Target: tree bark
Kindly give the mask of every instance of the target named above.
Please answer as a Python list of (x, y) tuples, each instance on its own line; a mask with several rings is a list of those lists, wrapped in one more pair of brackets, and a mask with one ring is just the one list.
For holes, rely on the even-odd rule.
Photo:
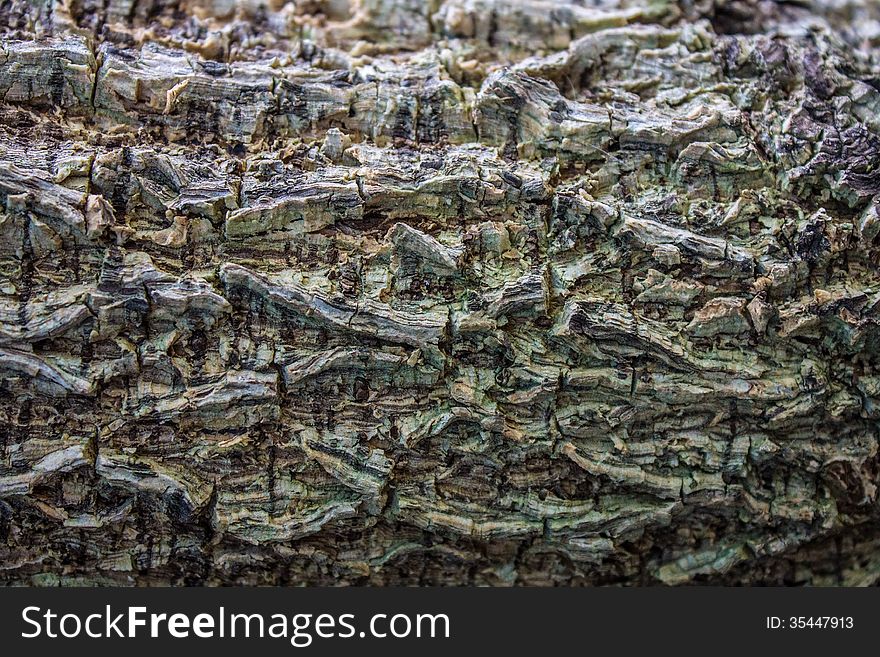
[(0, 456), (0, 581), (11, 584), (483, 584), (877, 584), (880, 574), (878, 419), (880, 415), (880, 49), (880, 10), (875, 2), (484, 0), (118, 0), (13, 0), (0, 7)]

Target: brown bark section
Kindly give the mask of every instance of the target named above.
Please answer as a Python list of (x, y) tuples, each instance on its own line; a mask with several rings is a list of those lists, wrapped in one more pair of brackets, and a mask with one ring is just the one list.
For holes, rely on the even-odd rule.
[(13, 0), (0, 13), (0, 382), (0, 581), (36, 584), (680, 584), (685, 583), (874, 584), (880, 572), (878, 508), (880, 143), (880, 15), (874, 3), (672, 2), (417, 1), (31, 3)]

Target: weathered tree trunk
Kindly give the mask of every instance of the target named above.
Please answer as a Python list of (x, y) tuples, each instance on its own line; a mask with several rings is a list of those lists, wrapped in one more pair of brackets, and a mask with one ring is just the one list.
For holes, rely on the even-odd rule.
[(635, 2), (608, 0), (143, 0), (10, 0), (0, 10), (0, 580), (8, 583), (547, 584), (767, 583), (868, 584), (880, 579), (880, 523), (878, 519), (880, 357), (880, 9), (876, 2)]

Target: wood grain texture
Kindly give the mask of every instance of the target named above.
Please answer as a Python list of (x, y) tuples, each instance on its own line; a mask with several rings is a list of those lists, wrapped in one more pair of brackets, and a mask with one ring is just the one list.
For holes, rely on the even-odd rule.
[(880, 416), (880, 6), (868, 0), (823, 2), (560, 0), (9, 0), (0, 6), (0, 579), (8, 584), (475, 584), (496, 585), (750, 583), (866, 586), (880, 580), (878, 420)]

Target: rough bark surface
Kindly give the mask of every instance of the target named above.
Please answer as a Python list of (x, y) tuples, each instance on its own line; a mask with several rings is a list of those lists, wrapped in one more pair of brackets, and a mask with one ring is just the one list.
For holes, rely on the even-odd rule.
[(4, 0), (0, 16), (0, 582), (40, 584), (677, 584), (682, 583), (873, 584), (880, 578), (878, 419), (880, 415), (880, 6), (869, 0), (827, 2), (544, 0)]

